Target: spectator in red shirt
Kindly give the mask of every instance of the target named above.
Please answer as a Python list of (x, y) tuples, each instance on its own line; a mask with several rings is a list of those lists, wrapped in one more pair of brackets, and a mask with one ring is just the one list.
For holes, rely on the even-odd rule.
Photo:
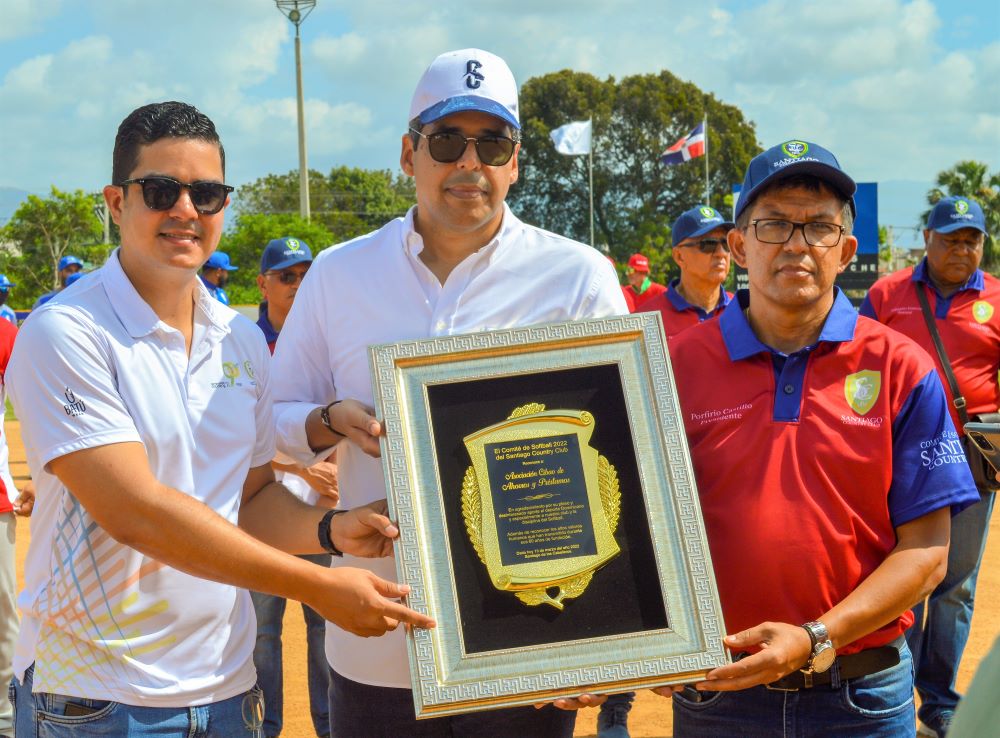
[[(996, 412), (1000, 399), (997, 377), (1000, 369), (1000, 281), (980, 269), (986, 233), (984, 212), (974, 200), (950, 196), (939, 201), (930, 212), (924, 236), (927, 256), (916, 266), (889, 275), (873, 285), (859, 311), (916, 340), (934, 360), (945, 389), (950, 384), (937, 353), (918, 298), (918, 289), (926, 295), (961, 396), (966, 400), (966, 416)], [(946, 576), (926, 601), (914, 608), (916, 620), (906, 635), (914, 656), (915, 684), (921, 699), (919, 714), (922, 735), (945, 736), (960, 697), (955, 688), (957, 673), (970, 629), (977, 576), (985, 544), (995, 496), (981, 481), (981, 499), (951, 520), (951, 545)], [(959, 434), (963, 433), (963, 420), (953, 405), (951, 413)]]
[(629, 285), (623, 290), (626, 294), (631, 293), (630, 297), (634, 303), (636, 311), (642, 310), (644, 303), (662, 294), (667, 288), (663, 285), (652, 281), (649, 275), (649, 261), (646, 256), (636, 253), (630, 257), (626, 274)]

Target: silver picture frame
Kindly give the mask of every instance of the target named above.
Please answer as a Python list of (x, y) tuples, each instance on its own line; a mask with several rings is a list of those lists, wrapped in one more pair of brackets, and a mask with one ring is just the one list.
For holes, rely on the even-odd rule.
[[(401, 532), (394, 551), (398, 580), (410, 586), (407, 605), (436, 619), (434, 630), (409, 630), (406, 636), (416, 716), (422, 718), (541, 702), (584, 693), (608, 693), (697, 681), (712, 669), (730, 662), (722, 642), (725, 630), (677, 394), (659, 314), (641, 313), (602, 319), (543, 325), (371, 346), (369, 352), (377, 414), (386, 427), (381, 450), (390, 511)], [(623, 509), (633, 517), (621, 536), (629, 557), (616, 564), (618, 570), (599, 570), (591, 587), (563, 611), (527, 607), (505, 593), (504, 601), (477, 581), (477, 564), (456, 511), (454, 435), (501, 420), (498, 408), (538, 400), (540, 396), (569, 397), (601, 407), (605, 443), (614, 446), (623, 484)], [(525, 397), (504, 398), (525, 388)]]

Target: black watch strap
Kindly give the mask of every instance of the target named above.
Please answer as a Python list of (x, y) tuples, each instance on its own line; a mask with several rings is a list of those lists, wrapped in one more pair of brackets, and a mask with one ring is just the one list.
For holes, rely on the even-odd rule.
[(336, 547), (331, 536), (331, 526), (332, 520), (336, 515), (346, 513), (346, 510), (330, 509), (323, 517), (320, 521), (318, 527), (318, 539), (322, 548), (330, 554), (338, 557), (343, 556), (343, 552)]
[(341, 399), (330, 403), (321, 410), (320, 417), (321, 421), (326, 428), (332, 432), (340, 436), (344, 435), (332, 427), (330, 416), (330, 411), (333, 407), (341, 402)]

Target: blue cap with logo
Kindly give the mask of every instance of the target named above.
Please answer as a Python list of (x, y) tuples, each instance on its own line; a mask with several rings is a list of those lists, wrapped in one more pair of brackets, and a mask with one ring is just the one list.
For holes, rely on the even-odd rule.
[(736, 208), (734, 217), (738, 219), (741, 213), (765, 187), (783, 179), (798, 175), (812, 175), (823, 181), (849, 202), (852, 214), (857, 215), (854, 197), (857, 187), (853, 179), (842, 170), (836, 157), (830, 152), (817, 144), (799, 140), (790, 140), (771, 148), (753, 158), (748, 166)]
[(0, 274), (0, 291), (6, 292), (11, 288), (16, 286), (16, 284), (11, 282), (8, 277), (4, 274)]
[(217, 269), (224, 269), (228, 271), (234, 271), (238, 269), (238, 267), (231, 264), (229, 255), (225, 252), (215, 251), (204, 264), (204, 268)]
[(71, 266), (76, 265), (83, 268), (83, 262), (78, 258), (72, 255), (68, 255), (61, 258), (58, 263), (58, 271), (61, 271)]
[(479, 49), (472, 48), (442, 53), (427, 68), (418, 82), (410, 104), (409, 119), (419, 118), (421, 124), (428, 124), (448, 115), (469, 110), (487, 113), (504, 121), (516, 129), (520, 129), (518, 110), (518, 89), (512, 73), (505, 61), (494, 54)]
[(939, 200), (932, 209), (928, 217), (927, 229), (942, 233), (949, 233), (964, 228), (973, 228), (986, 234), (985, 219), (981, 206), (974, 200), (958, 196), (951, 196)]
[(308, 245), (303, 241), (290, 236), (271, 240), (265, 248), (262, 255), (260, 273), (264, 274), (270, 271), (279, 271), (300, 263), (309, 263), (314, 260)]
[(686, 211), (677, 218), (672, 227), (672, 246), (676, 246), (686, 239), (699, 237), (723, 226), (727, 231), (733, 227), (735, 223), (725, 220), (719, 212), (710, 206), (702, 205)]

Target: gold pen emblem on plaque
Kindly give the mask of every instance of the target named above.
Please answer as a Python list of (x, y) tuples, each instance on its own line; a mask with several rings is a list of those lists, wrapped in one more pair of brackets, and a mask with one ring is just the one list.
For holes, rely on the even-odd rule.
[(548, 411), (538, 402), (517, 407), (506, 420), (467, 435), (463, 440), (472, 461), (463, 478), (462, 513), (471, 543), (497, 589), (512, 592), (527, 605), (547, 604), (562, 611), (564, 599), (582, 595), (596, 571), (621, 552), (614, 536), (619, 521), (621, 501), (617, 472), (612, 464), (588, 444), (595, 428), (595, 417), (587, 411), (561, 409)]

